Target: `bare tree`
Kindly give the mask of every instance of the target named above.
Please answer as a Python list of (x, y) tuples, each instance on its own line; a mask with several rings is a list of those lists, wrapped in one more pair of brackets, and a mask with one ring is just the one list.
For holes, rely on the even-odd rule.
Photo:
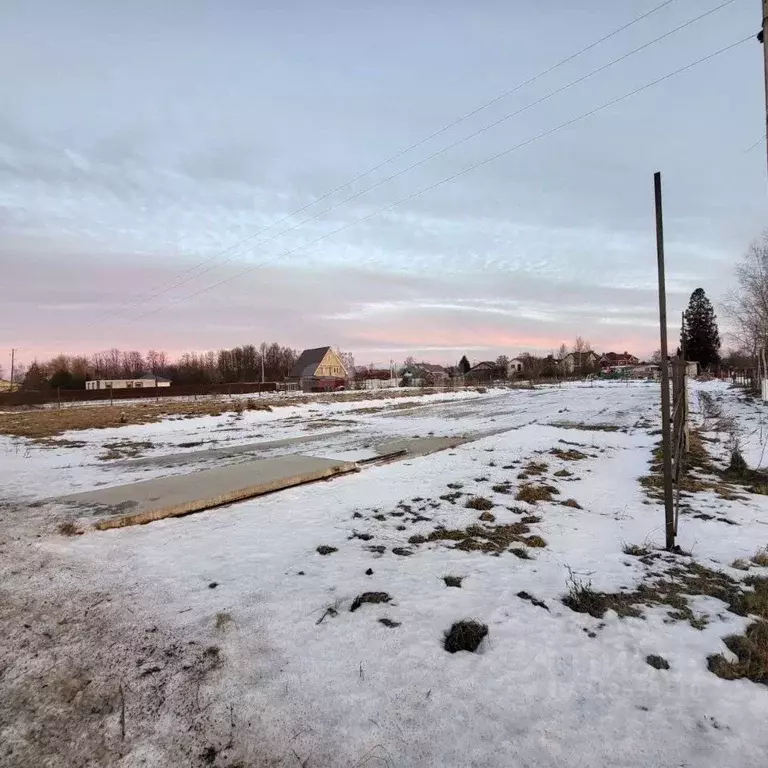
[(660, 364), (662, 359), (661, 354), (661, 350), (657, 348), (652, 354), (649, 359), (650, 362), (654, 364)]
[(729, 295), (724, 308), (733, 326), (732, 335), (740, 348), (748, 351), (757, 362), (759, 380), (765, 377), (768, 366), (768, 230), (760, 240), (751, 244), (746, 254), (736, 268), (738, 288)]
[(533, 386), (537, 383), (543, 372), (546, 365), (545, 359), (527, 353), (523, 353), (519, 356), (523, 366), (523, 371), (527, 376), (532, 386)]

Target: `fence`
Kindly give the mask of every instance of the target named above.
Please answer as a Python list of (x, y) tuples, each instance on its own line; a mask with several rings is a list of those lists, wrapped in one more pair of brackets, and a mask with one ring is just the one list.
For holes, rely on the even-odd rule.
[(131, 389), (85, 390), (72, 390), (58, 389), (34, 391), (19, 391), (0, 394), (0, 407), (27, 406), (41, 405), (52, 403), (109, 402), (153, 398), (157, 400), (176, 397), (193, 397), (211, 395), (228, 395), (297, 390), (297, 384), (278, 382), (234, 382), (223, 384), (202, 384), (172, 385), (168, 387), (157, 387), (153, 386)]
[(684, 467), (685, 459), (689, 446), (687, 381), (688, 365), (684, 360), (676, 359), (672, 362), (672, 438), (671, 442), (672, 450), (672, 480), (674, 492), (674, 532), (677, 536), (680, 502), (680, 488)]

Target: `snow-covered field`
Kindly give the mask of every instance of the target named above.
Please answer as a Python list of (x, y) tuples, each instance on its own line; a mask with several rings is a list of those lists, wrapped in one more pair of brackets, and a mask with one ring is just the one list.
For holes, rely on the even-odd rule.
[[(745, 493), (729, 501), (710, 491), (694, 494), (681, 518), (679, 543), (694, 558), (656, 553), (663, 540), (663, 511), (640, 486), (658, 438), (658, 385), (604, 383), (382, 401), (317, 404), (65, 434), (72, 447), (43, 448), (19, 439), (0, 438), (0, 598), (0, 765), (19, 766), (350, 766), (754, 766), (768, 755), (768, 687), (745, 680), (726, 681), (707, 670), (708, 655), (728, 652), (721, 640), (751, 623), (712, 596), (689, 596), (692, 622), (671, 618), (667, 605), (644, 606), (640, 617), (578, 613), (561, 602), (578, 585), (614, 594), (693, 561), (739, 580), (746, 574), (729, 566), (768, 542), (768, 497)], [(400, 437), (492, 433), (460, 447), (179, 519), (73, 537), (60, 536), (40, 500), (57, 494), (199, 468), (98, 459), (117, 440), (151, 444), (146, 457), (263, 441), (319, 434), (300, 451), (316, 455), (361, 455), (379, 440)], [(701, 423), (699, 393), (706, 390), (736, 424), (746, 459), (755, 467), (762, 455), (762, 404), (742, 401), (721, 383), (692, 384), (693, 418)], [(476, 653), (444, 651), (444, 632), (465, 617), (487, 624), (488, 633)], [(552, 500), (531, 503), (514, 498), (525, 484), (550, 485)], [(466, 501), (480, 497), (492, 505), (483, 522)], [(353, 599), (370, 591), (383, 600), (351, 610)], [(644, 561), (623, 551), (630, 543), (654, 553)], [(655, 669), (645, 661), (652, 653), (666, 659), (670, 669)], [(446, 586), (445, 576), (461, 577), (461, 587)]]

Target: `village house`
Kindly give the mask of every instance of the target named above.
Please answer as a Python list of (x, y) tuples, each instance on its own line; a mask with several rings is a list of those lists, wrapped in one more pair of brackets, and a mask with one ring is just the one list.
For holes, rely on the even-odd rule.
[(495, 361), (481, 361), (472, 367), (467, 373), (465, 379), (475, 382), (488, 382), (498, 378), (498, 373), (499, 367)]
[(444, 385), (449, 377), (448, 370), (444, 367), (439, 365), (422, 362), (404, 366), (400, 373), (401, 379), (404, 386), (427, 386)]
[(329, 346), (304, 350), (295, 364), (289, 375), (289, 379), (296, 381), (304, 391), (324, 391), (336, 389), (344, 386), (348, 375), (345, 367), (339, 355)]
[(591, 350), (580, 352), (571, 352), (560, 359), (559, 364), (562, 373), (571, 374), (575, 371), (579, 371), (589, 368), (596, 368), (601, 358), (597, 353)]
[(602, 369), (635, 365), (639, 364), (639, 359), (626, 351), (622, 353), (607, 352), (599, 360), (599, 365)]
[(85, 383), (86, 390), (135, 389), (144, 388), (167, 387), (171, 386), (171, 380), (161, 376), (157, 376), (150, 373), (146, 373), (139, 377), (126, 379), (103, 379), (87, 380)]
[(507, 368), (507, 378), (515, 378), (518, 374), (522, 373), (524, 369), (524, 365), (523, 361), (519, 358), (514, 358), (508, 361)]

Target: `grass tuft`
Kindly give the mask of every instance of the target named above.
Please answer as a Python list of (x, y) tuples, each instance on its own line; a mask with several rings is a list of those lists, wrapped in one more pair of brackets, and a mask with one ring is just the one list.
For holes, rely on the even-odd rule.
[(562, 460), (573, 461), (583, 460), (589, 458), (587, 454), (575, 449), (569, 449), (567, 450), (555, 447), (549, 452), (554, 456)]
[(718, 654), (708, 657), (708, 667), (711, 672), (726, 680), (732, 680), (745, 678), (757, 683), (768, 685), (768, 621), (760, 620), (750, 625), (744, 635), (734, 635), (724, 638), (723, 642), (730, 651), (736, 655), (738, 661), (731, 661), (722, 654)]
[(756, 552), (750, 559), (752, 563), (758, 566), (764, 567), (768, 567), (768, 547), (763, 547)]
[(633, 544), (624, 543), (622, 550), (624, 554), (639, 557), (644, 557), (650, 554), (650, 550), (648, 548)]
[(559, 490), (553, 486), (549, 485), (538, 485), (530, 483), (525, 483), (519, 489), (515, 497), (517, 501), (522, 501), (533, 504), (539, 501), (552, 501), (554, 495), (559, 494)]
[(445, 650), (451, 653), (455, 653), (459, 651), (475, 652), (484, 638), (488, 635), (488, 626), (473, 620), (462, 620), (453, 624), (448, 632), (445, 634), (444, 645)]
[(58, 527), (58, 531), (61, 535), (68, 536), (82, 535), (83, 531), (74, 523), (70, 521), (61, 523)]
[(463, 577), (448, 575), (443, 577), (443, 579), (447, 587), (452, 587), (461, 588), (463, 579)]
[(494, 505), (492, 501), (484, 497), (476, 496), (468, 499), (465, 503), (464, 507), (480, 511), (483, 510), (488, 510), (492, 509)]

